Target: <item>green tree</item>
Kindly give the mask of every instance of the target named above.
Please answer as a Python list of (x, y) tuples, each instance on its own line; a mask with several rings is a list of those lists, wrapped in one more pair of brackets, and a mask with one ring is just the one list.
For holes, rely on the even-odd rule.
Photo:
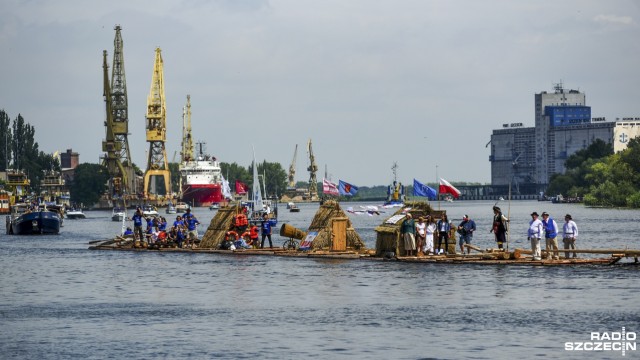
[(9, 161), (11, 160), (11, 156), (10, 152), (12, 148), (11, 143), (12, 136), (11, 129), (11, 122), (9, 117), (4, 110), (0, 110), (0, 171), (6, 171), (7, 168), (9, 168)]
[(107, 168), (101, 165), (86, 163), (82, 163), (76, 167), (73, 181), (70, 187), (71, 201), (77, 203), (81, 203), (87, 205), (95, 204), (99, 201), (100, 197), (107, 189), (107, 183), (109, 176)]
[[(257, 168), (259, 176), (264, 176), (264, 183), (266, 186), (266, 190), (264, 189), (263, 197), (280, 197), (286, 188), (287, 180), (287, 173), (283, 168), (280, 163), (263, 161), (262, 163), (259, 163)], [(253, 169), (251, 166), (248, 170), (252, 175)], [(251, 185), (252, 187), (252, 180)]]
[(182, 190), (179, 188), (180, 182), (180, 181), (179, 163), (175, 163), (171, 162), (168, 165), (171, 176), (170, 175), (171, 182), (172, 192), (178, 193)]
[(229, 183), (231, 188), (234, 193), (235, 191), (235, 181), (238, 180), (245, 184), (249, 184), (252, 176), (245, 167), (239, 166), (236, 162), (229, 164), (230, 163), (221, 162), (220, 165), (222, 174)]
[(607, 143), (600, 139), (596, 139), (585, 149), (580, 150), (568, 157), (564, 164), (567, 169), (572, 169), (581, 166), (586, 160), (591, 159), (600, 159), (613, 154), (613, 148), (612, 144)]

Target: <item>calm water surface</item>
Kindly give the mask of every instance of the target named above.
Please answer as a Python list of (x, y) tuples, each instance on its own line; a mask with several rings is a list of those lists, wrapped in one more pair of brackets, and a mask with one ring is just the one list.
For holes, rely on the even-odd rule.
[[(23, 237), (4, 235), (4, 221), (0, 225), (0, 358), (58, 359), (79, 358), (113, 359), (132, 358), (337, 358), (414, 359), (423, 358), (470, 359), (555, 358), (622, 358), (620, 352), (565, 352), (564, 342), (589, 341), (590, 331), (640, 331), (639, 266), (542, 268), (465, 265), (408, 264), (381, 262), (190, 254), (135, 253), (87, 250), (89, 241), (105, 239), (118, 232), (121, 224), (110, 221), (110, 212), (88, 212), (86, 220), (66, 220), (59, 236)], [(583, 248), (640, 248), (638, 241), (640, 211), (591, 209), (580, 206), (521, 201), (498, 204), (512, 219), (511, 247), (527, 247), (526, 234), (529, 213), (547, 211), (560, 222), (570, 212), (580, 228), (579, 246)], [(483, 248), (494, 246), (490, 230), (493, 202), (440, 203), (457, 224), (465, 213), (477, 222), (478, 230), (473, 243)], [(368, 247), (375, 247), (375, 228), (392, 210), (376, 217), (349, 215)], [(288, 213), (281, 204), (281, 220), (306, 230), (318, 205), (301, 204), (301, 213)], [(202, 235), (214, 213), (205, 208), (193, 211), (202, 220)], [(624, 358), (640, 358), (639, 351), (630, 351)], [(275, 235), (276, 245), (283, 241)], [(343, 207), (361, 205), (344, 203)]]

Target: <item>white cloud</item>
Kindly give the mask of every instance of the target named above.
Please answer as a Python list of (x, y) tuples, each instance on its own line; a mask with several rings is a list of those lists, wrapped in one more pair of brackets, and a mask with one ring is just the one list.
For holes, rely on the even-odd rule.
[(608, 15), (601, 14), (594, 17), (594, 21), (599, 23), (606, 24), (626, 25), (630, 25), (634, 23), (632, 17), (628, 16), (624, 16)]

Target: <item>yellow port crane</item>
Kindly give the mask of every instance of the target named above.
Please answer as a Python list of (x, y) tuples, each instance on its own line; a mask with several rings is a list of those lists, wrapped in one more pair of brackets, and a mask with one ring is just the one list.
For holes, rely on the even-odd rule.
[(288, 189), (295, 189), (296, 185), (295, 179), (296, 167), (296, 162), (298, 145), (296, 144), (293, 157), (291, 164), (289, 168), (288, 177)]
[(110, 176), (109, 189), (109, 198), (113, 199), (124, 196), (125, 192), (124, 185), (127, 181), (126, 172), (119, 156), (122, 149), (122, 144), (116, 140), (115, 129), (123, 123), (116, 124), (113, 117), (112, 105), (113, 105), (110, 85), (109, 80), (107, 58), (107, 51), (103, 50), (103, 93), (106, 109), (106, 117), (105, 124), (106, 132), (105, 139), (102, 143), (102, 149), (105, 153), (103, 160), (103, 164), (107, 167)]
[(310, 164), (307, 169), (310, 173), (309, 184), (309, 200), (314, 201), (318, 199), (317, 182), (316, 173), (318, 169), (313, 152), (311, 139), (309, 139), (307, 145), (307, 151), (309, 155)]
[(110, 178), (109, 187), (109, 199), (117, 199), (134, 198), (136, 193), (134, 184), (135, 173), (132, 164), (128, 142), (128, 103), (123, 51), (123, 43), (120, 25), (115, 25), (114, 51), (110, 89), (109, 86), (108, 71), (105, 58), (103, 62), (103, 67), (106, 72), (104, 76), (104, 96), (108, 114), (105, 122), (106, 134), (102, 149), (105, 153), (103, 163), (109, 171)]
[[(171, 191), (171, 181), (165, 147), (166, 137), (166, 108), (164, 88), (163, 63), (160, 47), (155, 49), (155, 59), (150, 92), (147, 101), (146, 126), (146, 140), (149, 144), (147, 168), (144, 177), (144, 196), (146, 200), (162, 202), (162, 191), (165, 197), (170, 197)], [(158, 183), (159, 178), (163, 178), (163, 182)], [(164, 185), (164, 189), (159, 189), (159, 185)]]
[(194, 147), (192, 139), (191, 126), (191, 112), (190, 95), (187, 95), (187, 100), (186, 104), (183, 108), (183, 134), (182, 141), (181, 160), (182, 162), (193, 161), (194, 159)]

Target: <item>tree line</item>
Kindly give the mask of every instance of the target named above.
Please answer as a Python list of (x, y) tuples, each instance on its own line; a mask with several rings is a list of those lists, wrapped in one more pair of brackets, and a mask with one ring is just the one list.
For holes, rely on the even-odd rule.
[(39, 193), (41, 180), (44, 176), (44, 171), (60, 171), (60, 164), (57, 158), (52, 155), (39, 150), (39, 146), (35, 139), (35, 128), (24, 120), (20, 113), (12, 121), (4, 109), (0, 109), (0, 171), (6, 171), (10, 169), (23, 171), (27, 174), (30, 181), (32, 191)]
[(585, 205), (592, 206), (640, 208), (640, 138), (634, 138), (629, 141), (626, 149), (615, 154), (612, 145), (600, 140), (596, 140), (588, 147), (568, 157), (565, 163), (566, 170), (564, 174), (556, 174), (551, 177), (547, 194), (562, 194), (568, 196), (582, 197)]

